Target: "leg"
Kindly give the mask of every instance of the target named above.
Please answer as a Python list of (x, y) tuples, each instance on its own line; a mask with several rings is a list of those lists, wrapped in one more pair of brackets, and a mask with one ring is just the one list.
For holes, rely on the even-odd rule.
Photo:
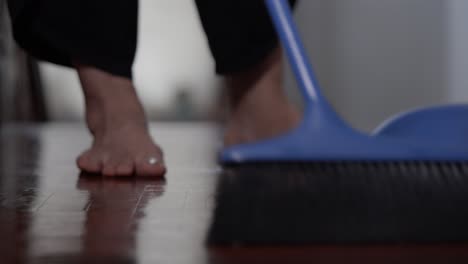
[[(86, 121), (94, 139), (92, 147), (78, 158), (77, 163), (82, 170), (95, 173), (102, 173), (108, 176), (121, 175), (162, 176), (165, 171), (161, 150), (152, 140), (149, 135), (143, 109), (139, 101), (131, 80), (131, 69), (136, 49), (138, 1), (124, 0), (75, 0), (71, 1), (53, 0), (42, 1), (32, 0), (10, 0), (9, 5), (13, 23), (14, 34), (19, 45), (38, 58), (62, 65), (76, 68), (80, 78), (86, 101)], [(147, 162), (148, 158), (154, 156), (161, 162), (155, 166)], [(106, 12), (110, 7), (113, 12)]]
[(228, 0), (224, 1), (208, 0), (196, 0), (197, 5), (210, 47), (216, 62), (216, 73), (223, 75), (227, 85), (230, 110), (225, 137), (225, 145), (229, 145), (254, 141), (260, 139), (269, 138), (285, 132), (298, 124), (300, 115), (296, 108), (289, 103), (282, 86), (282, 56), (274, 30), (265, 6), (263, 0)]

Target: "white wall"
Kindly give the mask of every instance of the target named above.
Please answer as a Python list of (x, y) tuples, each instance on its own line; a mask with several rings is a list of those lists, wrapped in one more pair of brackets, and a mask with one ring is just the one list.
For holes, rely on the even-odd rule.
[(446, 25), (445, 4), (452, 0), (337, 0), (333, 1), (316, 0), (314, 1), (302, 1), (298, 8), (296, 15), (319, 77), (326, 94), (340, 113), (356, 127), (367, 130), (374, 127), (389, 115), (416, 106), (436, 104), (447, 101), (448, 97), (446, 87)]
[(449, 44), (448, 63), (448, 86), (450, 90), (449, 96), (451, 101), (458, 102), (468, 102), (468, 0), (451, 0), (447, 2), (448, 8), (447, 7), (448, 21), (448, 40)]
[(207, 45), (204, 33), (200, 23), (197, 11), (193, 0), (140, 0), (140, 30), (138, 50), (134, 69), (136, 85), (140, 90), (140, 94), (149, 113), (156, 113), (171, 108), (174, 104), (177, 89), (185, 89), (193, 95), (196, 108), (207, 112), (215, 100), (215, 92), (219, 85), (214, 72), (214, 63)]

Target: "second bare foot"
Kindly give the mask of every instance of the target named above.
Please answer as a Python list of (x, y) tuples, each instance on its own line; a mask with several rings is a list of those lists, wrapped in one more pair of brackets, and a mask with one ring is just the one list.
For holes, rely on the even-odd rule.
[(224, 140), (225, 146), (243, 143), (247, 143), (274, 137), (286, 132), (297, 126), (302, 116), (295, 106), (290, 103), (283, 89), (281, 52), (279, 48), (271, 52), (273, 53), (258, 65), (244, 72), (236, 74), (226, 77), (230, 109), (228, 117)]

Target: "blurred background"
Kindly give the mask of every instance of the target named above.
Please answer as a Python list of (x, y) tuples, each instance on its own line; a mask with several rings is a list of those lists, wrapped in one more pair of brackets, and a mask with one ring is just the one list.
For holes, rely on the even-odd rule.
[[(356, 127), (368, 131), (391, 115), (411, 108), (450, 102), (468, 102), (468, 15), (468, 0), (304, 0), (297, 5), (296, 16), (300, 29), (325, 93), (341, 115)], [(151, 120), (211, 120), (215, 117), (217, 101), (222, 90), (222, 80), (214, 74), (214, 66), (193, 0), (140, 0), (139, 43), (134, 71), (136, 85)], [(83, 119), (83, 100), (76, 74), (72, 70), (33, 60), (17, 49), (12, 39), (5, 3), (0, 0), (0, 117), (2, 122), (21, 121), (79, 121)], [(296, 90), (296, 85), (288, 67), (285, 67), (285, 86), (293, 101), (301, 103)]]

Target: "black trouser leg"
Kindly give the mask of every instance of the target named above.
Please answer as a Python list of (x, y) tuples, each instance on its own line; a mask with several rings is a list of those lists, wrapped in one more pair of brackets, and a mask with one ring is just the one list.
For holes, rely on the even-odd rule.
[[(91, 65), (117, 75), (131, 77), (131, 69), (136, 51), (138, 0), (8, 0), (13, 26), (15, 38), (20, 45), (32, 55), (40, 59), (67, 66), (71, 66), (73, 61)], [(242, 71), (256, 64), (269, 54), (277, 45), (277, 38), (263, 0), (196, 0), (202, 23), (206, 33), (209, 45), (216, 62), (216, 73), (221, 74), (227, 74)], [(291, 5), (297, 1), (291, 0)]]
[[(228, 74), (242, 71), (256, 64), (269, 54), (278, 44), (277, 37), (265, 4), (263, 0), (195, 0), (197, 5), (202, 23), (206, 33), (209, 45), (216, 62), (216, 72), (219, 74)], [(290, 5), (295, 5), (296, 0), (290, 0)]]
[(138, 0), (8, 0), (9, 7), (13, 25), (14, 36), (19, 45), (35, 57), (61, 65), (70, 66), (74, 61), (94, 66), (117, 75), (131, 77), (131, 69), (136, 51)]

